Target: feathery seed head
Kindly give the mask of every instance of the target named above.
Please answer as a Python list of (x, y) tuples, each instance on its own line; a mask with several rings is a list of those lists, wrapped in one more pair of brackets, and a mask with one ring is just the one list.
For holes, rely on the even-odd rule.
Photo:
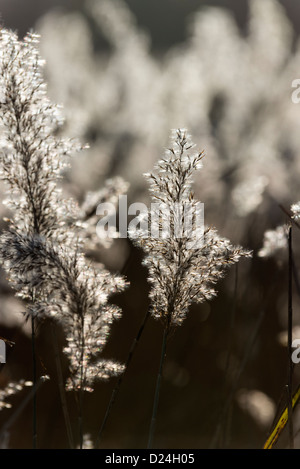
[(183, 128), (173, 132), (171, 137), (172, 145), (168, 150), (164, 158), (157, 163), (153, 172), (146, 175), (150, 185), (150, 191), (154, 202), (159, 202), (168, 208), (168, 215), (171, 228), (167, 236), (157, 236), (158, 232), (162, 230), (165, 210), (162, 210), (162, 218), (156, 217), (155, 210), (150, 210), (148, 217), (151, 225), (151, 230), (142, 230), (130, 234), (133, 242), (143, 249), (145, 253), (144, 263), (148, 268), (151, 287), (150, 294), (152, 313), (154, 317), (162, 320), (166, 327), (181, 325), (192, 303), (200, 303), (217, 295), (214, 286), (224, 274), (227, 267), (239, 261), (240, 257), (250, 257), (252, 253), (238, 246), (233, 246), (228, 239), (220, 237), (215, 229), (194, 223), (193, 216), (189, 220), (189, 229), (182, 232), (177, 237), (178, 220), (183, 221), (182, 215), (187, 206), (195, 210), (199, 202), (195, 201), (191, 191), (191, 185), (194, 172), (202, 167), (203, 152), (195, 152), (193, 144), (190, 137)]
[[(21, 42), (13, 32), (2, 29), (0, 33), (0, 101), (1, 136), (0, 159), (1, 177), (7, 184), (9, 189), (7, 202), (13, 213), (13, 219), (9, 221), (9, 228), (0, 235), (0, 259), (9, 276), (9, 280), (20, 297), (29, 300), (27, 314), (39, 318), (49, 316), (61, 321), (65, 329), (68, 346), (65, 351), (70, 361), (70, 377), (67, 389), (89, 389), (96, 378), (105, 379), (122, 371), (122, 366), (117, 363), (103, 360), (99, 356), (107, 341), (112, 323), (121, 315), (120, 309), (107, 303), (111, 295), (126, 288), (124, 279), (108, 272), (102, 267), (98, 269), (87, 263), (83, 251), (85, 234), (78, 219), (81, 215), (76, 204), (71, 200), (64, 200), (57, 183), (66, 164), (66, 157), (82, 148), (77, 142), (60, 138), (57, 131), (62, 122), (59, 107), (51, 103), (48, 98), (42, 72), (43, 63), (37, 50), (38, 36), (30, 33)], [(119, 180), (119, 187), (124, 188)]]

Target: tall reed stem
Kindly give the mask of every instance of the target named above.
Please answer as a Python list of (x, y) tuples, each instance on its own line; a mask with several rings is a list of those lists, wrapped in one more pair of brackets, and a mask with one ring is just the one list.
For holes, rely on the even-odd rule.
[(85, 349), (84, 332), (84, 317), (82, 314), (81, 321), (82, 334), (81, 343), (81, 352), (80, 379), (79, 400), (79, 431), (80, 445), (80, 449), (84, 448), (83, 447), (83, 411), (84, 389), (84, 385), (85, 387), (84, 378), (84, 353)]
[(58, 340), (56, 330), (54, 324), (51, 324), (52, 333), (53, 339), (54, 352), (56, 365), (58, 378), (58, 384), (61, 402), (65, 423), (70, 449), (74, 449), (74, 442), (71, 425), (70, 418), (67, 405), (66, 396), (64, 385), (64, 381), (63, 376), (59, 352)]
[(33, 375), (33, 438), (32, 442), (33, 446), (33, 450), (37, 448), (37, 412), (36, 391), (36, 357), (35, 336), (35, 321), (33, 316), (31, 316), (31, 323), (32, 345), (32, 353)]
[(102, 435), (105, 428), (106, 424), (120, 388), (129, 366), (133, 356), (135, 350), (137, 346), (146, 324), (150, 314), (148, 309), (147, 312), (139, 329), (138, 333), (136, 337), (133, 341), (126, 361), (125, 366), (124, 372), (119, 376), (117, 383), (113, 390), (109, 403), (107, 407), (106, 412), (99, 431), (95, 447), (99, 447)]
[(160, 362), (159, 370), (157, 378), (155, 394), (154, 399), (152, 415), (150, 428), (147, 448), (150, 449), (152, 448), (153, 440), (155, 431), (158, 407), (161, 384), (162, 374), (166, 353), (167, 340), (168, 334), (169, 329), (165, 326), (164, 330)]
[(293, 317), (292, 296), (293, 290), (292, 286), (293, 278), (293, 265), (292, 242), (292, 225), (290, 225), (288, 233), (288, 293), (288, 358), (288, 383), (287, 387), (288, 395), (288, 411), (289, 433), (289, 441), (290, 449), (294, 449), (294, 432), (293, 428), (292, 405), (292, 386), (293, 364), (291, 359), (292, 353), (292, 337)]

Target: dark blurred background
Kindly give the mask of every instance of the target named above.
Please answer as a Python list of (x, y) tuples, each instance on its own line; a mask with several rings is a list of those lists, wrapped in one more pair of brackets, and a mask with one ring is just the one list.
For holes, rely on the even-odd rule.
[[(281, 313), (285, 306), (283, 298), (287, 287), (287, 270), (286, 257), (280, 264), (274, 258), (263, 262), (255, 256), (249, 269), (245, 259), (237, 268), (232, 268), (225, 279), (219, 285), (217, 298), (210, 303), (191, 308), (188, 318), (170, 340), (160, 400), (154, 448), (201, 448), (218, 447), (241, 448), (261, 448), (266, 438), (287, 380), (287, 352), (277, 339), (283, 328)], [(114, 406), (101, 443), (102, 448), (142, 448), (146, 446), (159, 361), (162, 336), (162, 325), (150, 318), (146, 325), (134, 357)], [(233, 14), (242, 36), (247, 34), (248, 16), (248, 2), (244, 0), (203, 1), (191, 0), (126, 0), (140, 28), (148, 33), (151, 39), (150, 52), (159, 56), (187, 39), (187, 21), (193, 13), (209, 6), (223, 7)], [(115, 243), (122, 254), (121, 261), (110, 261), (110, 251), (97, 253), (98, 260), (104, 260), (109, 267), (125, 274), (130, 282), (130, 289), (114, 299), (125, 311), (122, 318), (114, 327), (104, 354), (124, 362), (148, 307), (147, 273), (141, 263), (143, 255), (126, 240), (120, 240)], [(49, 374), (52, 379), (40, 388), (37, 399), (38, 413), (38, 448), (64, 448), (68, 445), (58, 391), (52, 341), (48, 323), (39, 325), (37, 341), (38, 367), (39, 374)], [(66, 12), (82, 11), (83, 1), (0, 0), (1, 25), (18, 31), (20, 37), (36, 25), (46, 12), (58, 7)], [(10, 324), (7, 318), (0, 328), (0, 335), (14, 341), (15, 345), (7, 350), (7, 362), (0, 372), (0, 387), (19, 378), (32, 379), (30, 327), (21, 327), (22, 322)], [(239, 239), (240, 230), (235, 231), (234, 223), (214, 223), (223, 236), (234, 232), (237, 238), (232, 240), (256, 251), (261, 247), (263, 235), (271, 220), (273, 227), (287, 220), (273, 200), (266, 200), (274, 208), (269, 218), (252, 215), (245, 222), (244, 239)], [(85, 397), (85, 429), (94, 441), (115, 383), (112, 379), (110, 383), (97, 383), (94, 393)], [(30, 403), (10, 428), (9, 448), (30, 448), (32, 436), (32, 407)], [(300, 29), (300, 3), (296, 0), (280, 1), (295, 32), (295, 41)], [(0, 428), (22, 401), (27, 391), (11, 398), (14, 408), (0, 412)], [(77, 410), (73, 397), (68, 395), (74, 433), (77, 433)], [(7, 297), (13, 296), (1, 275), (2, 310)], [(286, 447), (288, 439), (285, 431), (277, 447)], [(300, 373), (295, 366), (295, 387)], [(105, 47), (105, 42), (99, 40), (95, 47)], [(295, 245), (300, 235), (295, 232)], [(228, 410), (225, 417), (221, 411)]]
[[(141, 27), (145, 28), (151, 36), (152, 44), (153, 48), (158, 50), (165, 49), (178, 42), (184, 41), (186, 34), (186, 20), (187, 16), (202, 7), (211, 6), (216, 6), (223, 7), (230, 10), (233, 14), (239, 26), (243, 29), (246, 27), (248, 15), (248, 0), (189, 0), (185, 1), (177, 0), (163, 0), (165, 1), (154, 0), (150, 2), (135, 0), (126, 0), (126, 2), (134, 13)], [(63, 1), (53, 0), (45, 0), (41, 2), (38, 0), (28, 0), (25, 2), (21, 0), (1, 0), (0, 4), (2, 21), (4, 26), (18, 31), (21, 37), (31, 28), (35, 28), (36, 20), (46, 12), (56, 7), (61, 7), (68, 10), (81, 9), (83, 2), (82, 0), (67, 0)], [(298, 0), (281, 0), (280, 2), (286, 10), (286, 12), (296, 31), (299, 32), (300, 26), (300, 6)]]

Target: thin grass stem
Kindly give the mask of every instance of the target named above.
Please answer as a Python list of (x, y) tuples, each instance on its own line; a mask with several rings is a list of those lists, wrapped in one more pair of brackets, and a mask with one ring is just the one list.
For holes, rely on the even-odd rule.
[(220, 440), (221, 428), (221, 424), (224, 420), (224, 416), (226, 416), (230, 408), (239, 383), (240, 378), (250, 357), (256, 340), (258, 335), (259, 330), (266, 312), (262, 310), (258, 318), (251, 336), (248, 343), (244, 356), (239, 368), (236, 373), (232, 386), (226, 401), (219, 417), (219, 420), (216, 426), (216, 430), (212, 440), (211, 447), (215, 447)]
[(133, 341), (126, 361), (124, 371), (119, 377), (115, 387), (112, 392), (110, 400), (106, 410), (105, 415), (100, 428), (97, 438), (95, 447), (98, 448), (100, 444), (103, 433), (109, 417), (119, 391), (123, 381), (133, 357), (136, 348), (139, 342), (141, 336), (144, 330), (145, 326), (150, 314), (149, 309), (144, 317), (143, 321), (139, 329), (138, 333), (136, 337)]
[(55, 326), (52, 323), (51, 325), (53, 340), (54, 352), (56, 365), (58, 378), (58, 384), (61, 402), (64, 418), (68, 439), (69, 445), (71, 449), (74, 449), (74, 442), (71, 424), (68, 409), (65, 390), (62, 370), (60, 357), (59, 352), (58, 340)]
[(161, 385), (162, 373), (166, 354), (166, 350), (168, 333), (168, 328), (165, 327), (164, 330), (162, 346), (160, 362), (159, 370), (157, 378), (155, 394), (154, 399), (152, 415), (150, 428), (147, 448), (152, 450), (153, 441), (155, 432), (158, 406), (159, 402), (159, 397)]
[(294, 432), (293, 427), (292, 404), (292, 390), (293, 366), (291, 357), (292, 355), (292, 339), (293, 317), (292, 294), (293, 296), (293, 268), (292, 237), (292, 225), (290, 225), (288, 233), (288, 260), (289, 258), (288, 267), (288, 348), (288, 383), (287, 387), (288, 397), (288, 406), (287, 404), (288, 412), (289, 441), (290, 449), (294, 449)]
[(32, 345), (32, 353), (33, 375), (33, 430), (32, 441), (33, 449), (37, 449), (37, 409), (36, 388), (37, 383), (36, 376), (36, 359), (35, 326), (35, 320), (33, 316), (31, 316), (31, 323)]

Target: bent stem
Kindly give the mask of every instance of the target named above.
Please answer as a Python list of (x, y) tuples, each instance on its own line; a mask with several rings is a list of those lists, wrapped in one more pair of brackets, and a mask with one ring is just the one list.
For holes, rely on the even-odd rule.
[(152, 415), (150, 428), (147, 448), (151, 450), (152, 446), (155, 431), (158, 407), (161, 384), (162, 374), (166, 353), (167, 340), (169, 329), (168, 327), (165, 327), (164, 332), (162, 346), (160, 362), (159, 370), (157, 378), (155, 394), (154, 399)]
[(144, 318), (137, 335), (132, 344), (125, 364), (125, 368), (123, 373), (119, 377), (116, 385), (113, 391), (103, 420), (98, 435), (96, 442), (96, 449), (100, 444), (101, 438), (109, 416), (118, 393), (131, 361), (135, 350), (137, 346), (150, 314), (149, 309)]

